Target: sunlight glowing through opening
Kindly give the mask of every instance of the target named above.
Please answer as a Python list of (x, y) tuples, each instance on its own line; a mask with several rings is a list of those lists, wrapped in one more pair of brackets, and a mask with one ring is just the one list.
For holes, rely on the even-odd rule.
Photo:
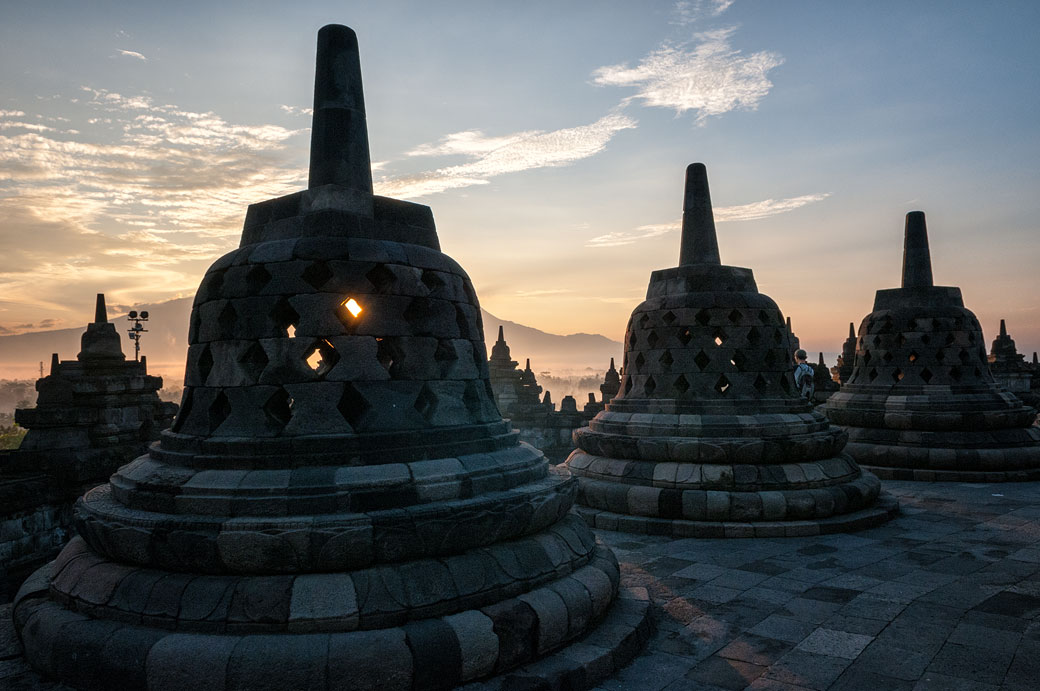
[(312, 370), (317, 371), (321, 367), (323, 360), (320, 350), (316, 348), (312, 352), (306, 359), (307, 364)]
[(353, 298), (349, 298), (341, 304), (346, 307), (346, 308), (355, 318), (362, 312), (362, 308), (358, 302)]
[(296, 329), (294, 325), (291, 324), (286, 327), (286, 333), (288, 338), (294, 338), (296, 333)]

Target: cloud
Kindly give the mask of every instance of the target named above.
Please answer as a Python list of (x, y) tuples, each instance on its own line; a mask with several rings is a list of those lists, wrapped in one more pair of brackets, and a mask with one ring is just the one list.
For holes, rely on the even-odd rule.
[(149, 60), (142, 54), (138, 52), (125, 50), (121, 49), (116, 49), (121, 56), (134, 58), (143, 61)]
[(734, 2), (734, 0), (679, 0), (674, 4), (673, 11), (674, 18), (671, 23), (681, 26), (685, 26), (695, 22), (704, 17), (717, 17), (727, 10)]
[[(822, 193), (777, 200), (769, 199), (742, 205), (717, 207), (712, 210), (716, 223), (756, 220), (788, 212), (829, 197), (830, 193)], [(609, 247), (626, 245), (666, 234), (681, 229), (681, 221), (667, 223), (642, 225), (631, 231), (614, 232), (592, 238), (586, 242), (586, 247)]]
[(625, 99), (626, 103), (637, 99), (647, 106), (673, 109), (678, 115), (693, 109), (698, 123), (702, 123), (710, 116), (723, 114), (737, 109), (754, 110), (773, 85), (766, 76), (770, 70), (782, 64), (783, 60), (778, 54), (764, 51), (745, 56), (731, 46), (729, 41), (734, 27), (695, 34), (692, 48), (665, 46), (649, 54), (633, 67), (626, 64), (601, 67), (593, 72), (593, 83), (602, 86), (636, 87), (637, 93)]
[(541, 297), (561, 294), (572, 293), (573, 291), (569, 289), (538, 289), (526, 291), (520, 290), (515, 292), (515, 296), (520, 298)]
[(505, 174), (540, 168), (563, 166), (592, 156), (604, 150), (609, 142), (618, 132), (637, 127), (637, 121), (624, 114), (613, 112), (588, 125), (551, 131), (524, 131), (504, 136), (490, 137), (475, 129), (446, 135), (439, 142), (420, 146), (408, 152), (408, 156), (431, 156), (462, 155), (473, 159), (468, 162), (417, 174), (382, 179), (376, 183), (377, 193), (398, 197), (415, 198), (462, 187), (489, 184), (490, 179)]
[(147, 95), (125, 94), (84, 87), (85, 99), (65, 99), (84, 131), (55, 129), (9, 118), (28, 118), (22, 110), (0, 112), (0, 223), (0, 290), (12, 321), (39, 310), (64, 316), (69, 296), (103, 290), (124, 303), (169, 299), (172, 295), (191, 294), (208, 263), (236, 245), (246, 205), (288, 193), (303, 187), (306, 171), (304, 147), (289, 146), (291, 139), (307, 131), (270, 125), (232, 123), (213, 113), (200, 113), (157, 102)]
[(300, 115), (309, 116), (313, 115), (313, 108), (303, 108), (295, 106), (282, 104), (278, 107), (283, 111), (292, 115)]

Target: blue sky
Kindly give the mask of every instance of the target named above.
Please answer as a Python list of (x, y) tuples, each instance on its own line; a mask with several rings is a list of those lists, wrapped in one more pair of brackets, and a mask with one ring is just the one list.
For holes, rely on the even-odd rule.
[(837, 351), (848, 327), (869, 312), (875, 289), (898, 286), (903, 214), (916, 208), (927, 212), (936, 283), (959, 286), (991, 339), (1002, 316), (1023, 352), (1040, 349), (1039, 241), (1040, 4), (1033, 2), (690, 2), (305, 2), (290, 10), (285, 3), (4, 3), (0, 13), (0, 333), (77, 325), (90, 313), (90, 294), (103, 290), (117, 306), (191, 295), (209, 262), (236, 245), (246, 204), (304, 187), (315, 34), (325, 22), (350, 24), (359, 34), (377, 191), (432, 205), (444, 250), (468, 269), (484, 307), (499, 316), (557, 333), (598, 332), (619, 340), (628, 316), (643, 297), (650, 270), (676, 265), (684, 167), (695, 160), (707, 163), (724, 263), (754, 268), (761, 290), (774, 297), (809, 350)]

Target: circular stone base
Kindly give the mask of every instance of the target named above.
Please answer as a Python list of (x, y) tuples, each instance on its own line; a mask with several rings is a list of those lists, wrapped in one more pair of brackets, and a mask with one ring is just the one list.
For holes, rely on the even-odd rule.
[(863, 465), (861, 468), (872, 473), (879, 478), (885, 480), (901, 480), (931, 482), (955, 482), (978, 483), (1007, 482), (1023, 482), (1040, 480), (1040, 468), (1022, 470), (966, 471), (936, 469), (902, 468)]
[(891, 495), (883, 491), (871, 507), (854, 512), (817, 520), (767, 521), (753, 523), (706, 521), (694, 521), (679, 519), (666, 519), (627, 515), (593, 509), (578, 505), (573, 509), (592, 527), (598, 529), (686, 538), (729, 538), (796, 537), (856, 531), (879, 525), (895, 517), (899, 512), (898, 501)]
[[(78, 688), (168, 691), (202, 687), (211, 691), (256, 691), (261, 689), (316, 688), (401, 690), (454, 688), (465, 678), (481, 680), (462, 687), (468, 689), (592, 688), (632, 660), (642, 649), (652, 632), (649, 597), (645, 589), (621, 587), (616, 591), (604, 575), (602, 584), (569, 577), (559, 582), (562, 590), (536, 589), (485, 608), (419, 620), (384, 629), (323, 633), (219, 634), (181, 633), (146, 625), (97, 619), (66, 608), (48, 597), (52, 563), (36, 571), (21, 587), (13, 603), (14, 624), (21, 634), (29, 665)], [(524, 663), (525, 649), (535, 644), (544, 657)], [(567, 633), (581, 630), (580, 636), (566, 641)]]

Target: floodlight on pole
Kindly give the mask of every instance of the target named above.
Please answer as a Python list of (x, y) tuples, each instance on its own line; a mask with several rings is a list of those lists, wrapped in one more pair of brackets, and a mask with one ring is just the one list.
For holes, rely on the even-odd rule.
[(135, 353), (135, 360), (140, 361), (140, 341), (142, 334), (149, 331), (142, 326), (142, 322), (148, 320), (149, 314), (146, 310), (139, 313), (135, 310), (131, 310), (128, 314), (128, 319), (133, 323), (128, 330), (129, 338), (134, 341)]

